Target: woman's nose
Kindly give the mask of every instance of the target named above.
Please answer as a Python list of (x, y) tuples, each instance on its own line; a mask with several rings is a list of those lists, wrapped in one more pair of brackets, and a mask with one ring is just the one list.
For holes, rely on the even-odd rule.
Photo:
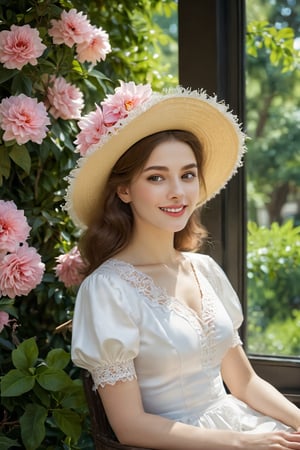
[(169, 198), (180, 198), (183, 196), (184, 192), (182, 183), (181, 179), (173, 179), (170, 181), (169, 190)]

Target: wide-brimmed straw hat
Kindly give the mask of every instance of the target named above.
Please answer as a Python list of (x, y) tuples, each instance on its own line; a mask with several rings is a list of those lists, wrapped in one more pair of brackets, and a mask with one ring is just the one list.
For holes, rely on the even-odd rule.
[[(204, 90), (197, 91), (179, 87), (170, 89), (160, 93), (153, 93), (148, 85), (135, 85), (131, 83), (121, 83), (121, 87), (116, 89), (115, 100), (113, 95), (109, 95), (106, 101), (102, 102), (103, 112), (98, 106), (98, 114), (103, 115), (103, 126), (102, 133), (97, 142), (90, 145), (83, 157), (79, 158), (77, 166), (70, 174), (65, 208), (69, 213), (75, 224), (81, 228), (85, 228), (89, 225), (95, 209), (101, 207), (101, 198), (111, 171), (118, 159), (135, 143), (149, 135), (166, 130), (182, 130), (191, 132), (198, 137), (203, 149), (204, 161), (202, 169), (205, 181), (206, 189), (200, 189), (199, 205), (202, 205), (215, 196), (224, 187), (240, 165), (245, 148), (244, 144), (245, 136), (236, 117), (223, 102), (218, 102), (216, 96), (208, 96)], [(82, 121), (82, 133), (87, 132)], [(107, 124), (114, 116), (116, 121)], [(125, 106), (122, 110), (122, 101)], [(77, 143), (81, 141), (78, 136)]]

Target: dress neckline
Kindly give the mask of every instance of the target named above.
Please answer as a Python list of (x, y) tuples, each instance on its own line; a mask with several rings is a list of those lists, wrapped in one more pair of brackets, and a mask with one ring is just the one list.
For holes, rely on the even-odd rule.
[(194, 329), (210, 335), (214, 328), (215, 306), (215, 301), (206, 289), (205, 282), (201, 285), (199, 277), (199, 271), (189, 256), (181, 253), (182, 257), (189, 262), (194, 273), (197, 283), (201, 286), (202, 300), (201, 316), (195, 310), (179, 300), (177, 297), (169, 295), (167, 291), (163, 287), (159, 286), (151, 276), (139, 269), (129, 262), (113, 257), (109, 259), (104, 263), (113, 268), (121, 278), (129, 283), (148, 299), (150, 300), (153, 305), (162, 307), (175, 312), (190, 322)]

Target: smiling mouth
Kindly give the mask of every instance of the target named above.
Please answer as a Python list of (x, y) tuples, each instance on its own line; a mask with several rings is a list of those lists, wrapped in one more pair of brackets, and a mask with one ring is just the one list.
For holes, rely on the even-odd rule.
[(176, 208), (164, 207), (160, 207), (161, 210), (168, 213), (174, 213), (174, 214), (182, 212), (186, 207), (187, 206), (181, 206)]

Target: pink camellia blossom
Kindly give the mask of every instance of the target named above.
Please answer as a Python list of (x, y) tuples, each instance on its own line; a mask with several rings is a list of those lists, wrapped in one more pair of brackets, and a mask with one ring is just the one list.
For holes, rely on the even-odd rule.
[(77, 55), (77, 59), (82, 63), (86, 61), (94, 64), (101, 61), (101, 60), (105, 60), (106, 56), (111, 50), (108, 34), (101, 28), (93, 27), (90, 35), (88, 40), (76, 45)]
[(66, 287), (78, 286), (84, 278), (83, 271), (85, 266), (77, 246), (74, 246), (72, 250), (67, 253), (63, 255), (58, 256), (56, 259), (58, 263), (56, 266), (55, 271), (56, 275), (60, 281), (62, 281)]
[(0, 294), (12, 298), (16, 296), (26, 295), (41, 282), (45, 268), (44, 264), (41, 262), (41, 258), (34, 247), (30, 247), (26, 244), (25, 244), (17, 249), (15, 253), (9, 253), (0, 260)]
[(0, 257), (8, 252), (14, 252), (21, 242), (26, 241), (29, 235), (30, 229), (31, 229), (28, 224), (23, 210), (18, 210), (14, 202), (12, 201), (8, 201), (0, 200)]
[(49, 35), (53, 38), (53, 44), (64, 44), (71, 48), (75, 44), (79, 44), (85, 41), (89, 40), (89, 36), (92, 30), (92, 26), (86, 16), (81, 12), (79, 12), (75, 9), (71, 9), (69, 12), (65, 11), (65, 10), (61, 13), (60, 20), (52, 19), (50, 23), (53, 27), (48, 30)]
[(80, 152), (81, 156), (85, 155), (90, 147), (94, 144), (97, 144), (100, 140), (102, 135), (106, 133), (107, 130), (104, 124), (102, 111), (100, 107), (96, 104), (96, 109), (85, 116), (77, 123), (81, 131), (79, 133), (74, 143), (77, 145), (76, 150)]
[(14, 140), (20, 145), (30, 141), (41, 144), (48, 130), (47, 125), (50, 125), (50, 121), (45, 106), (42, 102), (38, 102), (36, 98), (32, 98), (22, 94), (3, 99), (0, 104), (0, 126), (5, 132), (3, 135), (3, 140), (7, 141)]
[(80, 118), (81, 112), (84, 106), (83, 95), (81, 91), (76, 86), (69, 83), (62, 77), (52, 79), (47, 91), (47, 99), (50, 105), (49, 113), (56, 119), (60, 117), (65, 120), (74, 119)]
[(141, 84), (137, 85), (133, 82), (127, 82), (120, 81), (120, 87), (115, 88), (115, 93), (112, 95), (108, 95), (105, 100), (101, 103), (103, 108), (104, 122), (106, 126), (112, 126), (119, 120), (123, 118), (127, 117), (129, 111), (130, 111), (140, 104), (146, 101), (150, 97), (152, 92), (151, 88), (149, 84), (143, 85)]
[(37, 63), (37, 58), (41, 56), (46, 48), (41, 39), (38, 30), (27, 25), (20, 26), (12, 25), (10, 30), (4, 30), (0, 32), (0, 62), (3, 63), (4, 67), (8, 69), (16, 69), (21, 70), (23, 66), (27, 64), (36, 65)]
[(0, 311), (0, 334), (3, 330), (4, 326), (10, 325), (9, 324), (9, 315), (8, 313), (4, 311)]

